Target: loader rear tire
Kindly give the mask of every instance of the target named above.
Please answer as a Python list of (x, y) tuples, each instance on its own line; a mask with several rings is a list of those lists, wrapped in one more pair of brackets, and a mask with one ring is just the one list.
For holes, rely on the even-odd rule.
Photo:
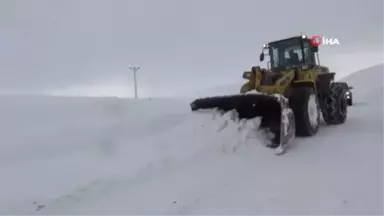
[(333, 125), (339, 124), (343, 124), (346, 120), (347, 116), (347, 110), (348, 104), (347, 100), (345, 96), (346, 94), (346, 90), (338, 84), (332, 83), (331, 85), (331, 89), (330, 93), (325, 99), (325, 106), (322, 111), (324, 121), (328, 124)]
[(296, 134), (298, 136), (312, 136), (316, 134), (319, 128), (320, 116), (320, 111), (319, 104), (316, 92), (312, 87), (302, 86), (295, 88), (291, 97), (290, 104), (295, 116)]

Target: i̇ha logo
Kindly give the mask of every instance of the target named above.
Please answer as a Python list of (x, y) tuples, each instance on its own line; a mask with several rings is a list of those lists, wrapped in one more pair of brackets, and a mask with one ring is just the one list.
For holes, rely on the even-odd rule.
[(334, 44), (340, 45), (339, 40), (336, 38), (332, 38), (321, 36), (313, 36), (311, 39), (311, 43), (315, 46), (317, 47), (321, 45), (336, 45)]

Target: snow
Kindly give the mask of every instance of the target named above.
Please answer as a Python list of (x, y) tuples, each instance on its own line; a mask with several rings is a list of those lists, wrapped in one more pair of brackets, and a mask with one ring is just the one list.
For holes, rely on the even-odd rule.
[(383, 82), (383, 75), (384, 71), (383, 64), (377, 64), (359, 72), (360, 73), (353, 73), (341, 79), (341, 81), (347, 81), (348, 85), (353, 87), (352, 91), (353, 95), (353, 98), (360, 98), (364, 97), (372, 91), (380, 92), (380, 88), (382, 88)]
[(234, 112), (221, 116), (212, 111), (191, 114), (189, 107), (190, 100), (176, 99), (148, 99), (136, 100), (109, 98), (56, 97), (40, 96), (1, 96), (0, 129), (0, 214), (248, 214), (378, 214), (383, 215), (383, 64), (350, 75), (344, 79), (353, 86), (355, 106), (349, 107), (347, 121), (344, 125), (328, 126), (322, 124), (317, 136), (309, 138), (296, 138), (285, 155), (277, 156), (263, 146), (263, 138), (254, 132), (259, 123), (258, 119), (234, 123)]

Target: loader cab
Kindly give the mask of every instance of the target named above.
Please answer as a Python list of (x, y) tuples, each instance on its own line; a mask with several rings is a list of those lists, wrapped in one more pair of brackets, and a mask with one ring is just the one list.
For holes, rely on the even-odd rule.
[(318, 50), (318, 48), (313, 46), (310, 40), (305, 36), (297, 36), (299, 37), (294, 37), (277, 41), (271, 42), (263, 46), (263, 50), (260, 56), (260, 61), (264, 60), (265, 50), (270, 59), (270, 68), (272, 72), (277, 72), (293, 68), (302, 68), (300, 67), (312, 68), (316, 66), (315, 54)]

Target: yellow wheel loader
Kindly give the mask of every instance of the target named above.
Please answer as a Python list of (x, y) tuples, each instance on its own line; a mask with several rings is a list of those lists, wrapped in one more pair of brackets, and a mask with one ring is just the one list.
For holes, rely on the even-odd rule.
[(240, 93), (232, 95), (201, 98), (196, 99), (190, 105), (193, 112), (202, 109), (215, 109), (219, 111), (226, 112), (233, 110), (237, 111), (239, 119), (251, 119), (257, 117), (261, 117), (260, 129), (273, 134), (268, 147), (279, 150), (279, 154), (284, 153), (287, 145), (296, 136), (312, 136), (317, 133), (321, 115), (327, 124), (341, 124), (345, 122), (347, 117), (347, 107), (346, 90), (340, 83), (334, 82), (335, 73), (329, 71), (327, 67), (321, 66), (319, 61), (318, 48), (311, 43), (311, 39), (305, 35), (301, 35), (267, 43), (263, 46), (259, 61), (264, 61), (265, 55), (269, 56), (268, 68), (253, 66), (250, 71), (245, 71), (242, 77), (248, 81), (240, 89)]

